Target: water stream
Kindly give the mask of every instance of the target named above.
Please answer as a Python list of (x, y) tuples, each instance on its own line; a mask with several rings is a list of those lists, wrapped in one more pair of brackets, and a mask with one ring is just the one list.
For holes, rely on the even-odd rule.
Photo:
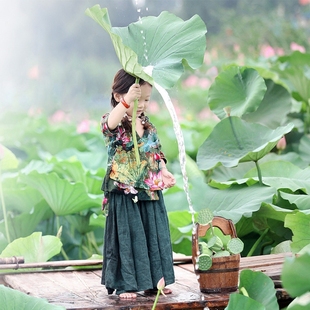
[(158, 83), (154, 82), (154, 86), (162, 97), (169, 112), (173, 122), (174, 131), (176, 136), (178, 145), (179, 153), (179, 160), (182, 174), (183, 178), (184, 188), (190, 211), (192, 218), (193, 225), (195, 221), (194, 216), (195, 212), (193, 207), (189, 193), (189, 189), (188, 178), (186, 171), (186, 155), (183, 134), (175, 110), (170, 97), (167, 91), (161, 86)]
[[(179, 155), (179, 159), (183, 181), (184, 192), (185, 192), (189, 208), (192, 218), (193, 228), (194, 226), (195, 221), (194, 217), (195, 211), (193, 207), (189, 193), (189, 188), (188, 177), (186, 171), (186, 156), (184, 140), (183, 134), (173, 105), (170, 97), (167, 91), (161, 86), (158, 83), (154, 82), (154, 86), (162, 97), (169, 112), (173, 122), (173, 126), (177, 141), (178, 145)], [(141, 11), (141, 7), (145, 4), (143, 0), (135, 0), (135, 4), (137, 8), (137, 11), (139, 15), (138, 19), (142, 25)], [(147, 52), (145, 37), (143, 30), (141, 30), (141, 34), (144, 44), (143, 42), (144, 50), (144, 54), (143, 56), (147, 62), (148, 60)], [(142, 69), (150, 76), (152, 75), (153, 66), (150, 65)], [(148, 11), (148, 8), (145, 9)]]

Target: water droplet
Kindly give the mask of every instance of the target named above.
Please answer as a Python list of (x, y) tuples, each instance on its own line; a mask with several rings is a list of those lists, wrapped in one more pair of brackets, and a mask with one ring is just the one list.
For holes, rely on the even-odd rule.
[(143, 30), (141, 30), (140, 33), (143, 34)]
[(149, 10), (147, 6), (146, 9), (147, 12)]
[(137, 9), (137, 12), (140, 13), (141, 11), (141, 9)]

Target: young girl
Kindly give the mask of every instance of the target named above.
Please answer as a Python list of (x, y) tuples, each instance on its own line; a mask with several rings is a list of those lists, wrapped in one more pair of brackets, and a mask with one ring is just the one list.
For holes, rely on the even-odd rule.
[[(167, 214), (163, 199), (162, 190), (175, 185), (175, 177), (166, 169), (166, 160), (162, 152), (156, 129), (145, 114), (151, 96), (152, 86), (148, 83), (140, 79), (139, 84), (135, 84), (135, 78), (121, 69), (115, 76), (112, 91), (111, 103), (113, 108), (110, 113), (105, 114), (101, 120), (101, 127), (106, 143), (108, 154), (108, 165), (102, 188), (105, 194), (103, 205), (106, 215), (105, 237), (104, 239), (102, 281), (111, 295), (116, 289), (116, 294), (123, 299), (133, 299), (137, 296), (136, 292), (157, 293), (157, 283), (164, 276), (166, 285), (174, 283), (174, 273), (171, 242)], [(132, 116), (135, 98), (138, 102), (136, 125), (136, 134), (141, 164), (137, 164), (132, 135)], [(164, 293), (169, 294), (172, 290), (165, 288)]]

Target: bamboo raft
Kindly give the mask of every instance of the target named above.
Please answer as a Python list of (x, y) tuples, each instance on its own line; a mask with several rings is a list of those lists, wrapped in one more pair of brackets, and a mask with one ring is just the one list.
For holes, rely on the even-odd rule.
[[(66, 266), (75, 265), (85, 266), (86, 261), (72, 261), (56, 262), (56, 268), (51, 262), (43, 263), (44, 270), (27, 272), (9, 271), (8, 268), (16, 269), (29, 268), (35, 268), (29, 264), (24, 264), (14, 263), (5, 266), (1, 265), (0, 269), (5, 269), (5, 274), (0, 274), (0, 283), (12, 288), (33, 296), (46, 299), (49, 303), (62, 306), (68, 309), (91, 310), (89, 309), (106, 310), (114, 309), (125, 310), (130, 309), (134, 310), (143, 309), (151, 309), (156, 296), (149, 296), (144, 294), (144, 292), (139, 292), (136, 300), (132, 301), (121, 300), (115, 295), (107, 295), (105, 287), (101, 285), (101, 261), (93, 260), (95, 261), (87, 261), (87, 266), (91, 262), (92, 266), (89, 266), (83, 270), (76, 270), (72, 267), (64, 269)], [(160, 296), (156, 309), (162, 310), (167, 309), (199, 309), (222, 310), (227, 306), (229, 299), (229, 294), (205, 294), (200, 292), (197, 278), (194, 272), (194, 267), (190, 257), (175, 258), (175, 263), (174, 268), (175, 272), (176, 282), (168, 287), (172, 289), (173, 294), (164, 296)], [(289, 256), (291, 254), (274, 254), (270, 255), (257, 256), (245, 258), (241, 258), (240, 265), (240, 271), (244, 269), (250, 269), (254, 271), (262, 271), (274, 281), (277, 293), (277, 297), (280, 307), (286, 306), (292, 301), (281, 285), (280, 276), (285, 256)], [(47, 268), (54, 268), (52, 271)]]

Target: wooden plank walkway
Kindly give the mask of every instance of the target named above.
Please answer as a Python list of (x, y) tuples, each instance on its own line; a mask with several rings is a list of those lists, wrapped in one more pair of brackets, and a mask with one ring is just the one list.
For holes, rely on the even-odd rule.
[[(96, 309), (100, 310), (119, 309), (125, 310), (129, 309), (136, 310), (151, 309), (156, 296), (148, 296), (141, 292), (135, 301), (120, 300), (117, 296), (113, 295), (108, 296), (105, 287), (100, 284), (101, 276), (101, 269), (73, 271), (73, 270), (44, 271), (28, 273), (20, 273), (0, 275), (0, 282), (12, 288), (33, 296), (44, 298), (50, 303), (63, 306), (67, 309), (74, 309), (85, 310)], [(173, 294), (165, 296), (160, 296), (156, 309), (162, 310), (167, 309), (204, 309), (219, 310), (223, 309), (227, 306), (229, 298), (229, 294), (204, 294), (200, 292), (197, 279), (190, 258), (186, 257), (183, 262), (174, 265), (176, 278), (176, 282), (168, 287), (173, 290)], [(281, 287), (280, 276), (284, 259), (284, 257), (289, 255), (279, 254), (274, 255), (268, 255), (245, 258), (241, 258), (240, 266), (240, 270), (247, 269), (264, 272), (274, 281), (277, 292), (277, 297), (280, 305), (286, 305), (291, 301), (288, 295)]]

